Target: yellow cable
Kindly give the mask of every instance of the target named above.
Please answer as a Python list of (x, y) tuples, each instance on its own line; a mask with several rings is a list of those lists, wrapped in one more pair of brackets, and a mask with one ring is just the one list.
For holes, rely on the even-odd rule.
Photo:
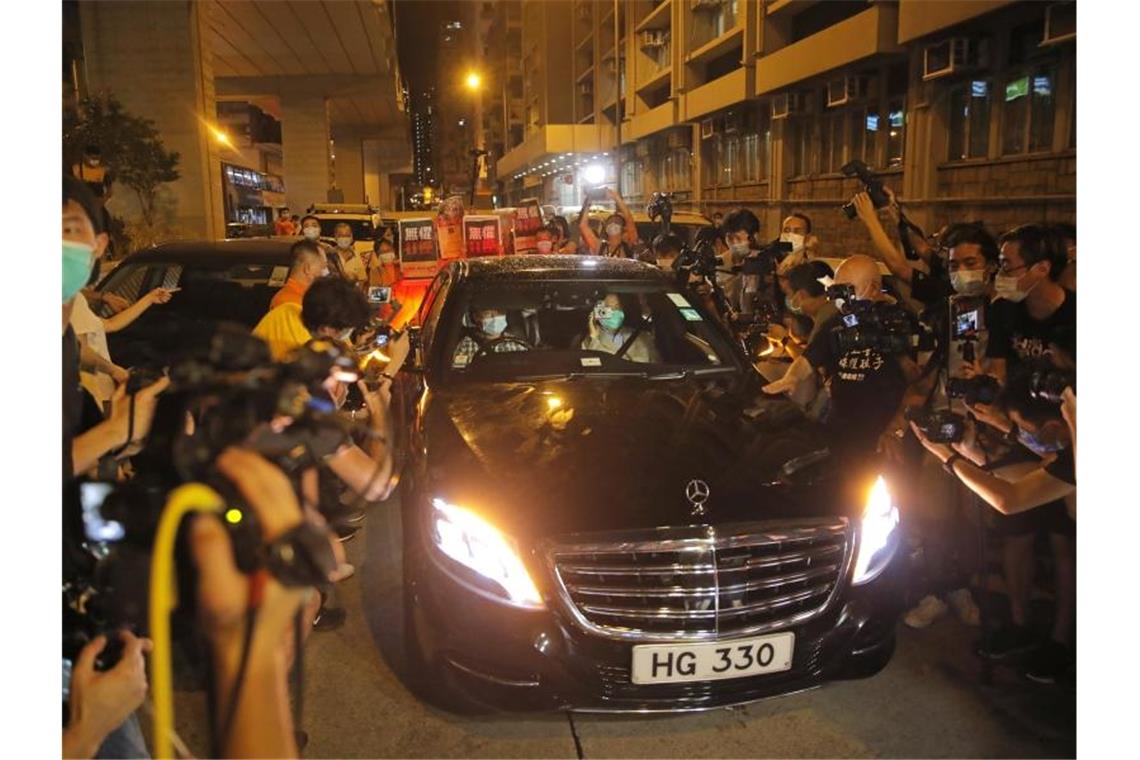
[(177, 488), (169, 496), (160, 518), (152, 554), (149, 597), (149, 628), (154, 647), (151, 657), (151, 689), (155, 709), (153, 718), (155, 751), (156, 758), (173, 758), (174, 711), (170, 615), (178, 604), (174, 560), (175, 540), (183, 517), (190, 512), (221, 512), (225, 505), (222, 497), (209, 487), (196, 483), (188, 483)]

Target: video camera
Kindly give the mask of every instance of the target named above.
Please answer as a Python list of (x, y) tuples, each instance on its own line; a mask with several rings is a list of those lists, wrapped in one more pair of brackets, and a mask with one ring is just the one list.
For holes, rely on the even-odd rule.
[[(220, 326), (204, 345), (193, 349), (169, 367), (170, 387), (158, 399), (146, 448), (131, 458), (136, 476), (124, 484), (88, 482), (80, 485), (87, 547), (95, 563), (88, 577), (64, 578), (64, 657), (72, 660), (90, 639), (121, 627), (145, 630), (151, 554), (159, 521), (171, 491), (186, 482), (203, 482), (223, 497), (227, 506), (222, 523), (230, 534), (236, 566), (247, 574), (263, 568), (284, 585), (300, 587), (323, 583), (337, 564), (325, 531), (307, 521), (267, 545), (255, 514), (229, 480), (220, 475), (214, 463), (226, 448), (239, 443), (252, 448), (293, 476), (351, 442), (352, 425), (341, 420), (321, 389), (330, 376), (345, 381), (359, 376), (356, 360), (333, 341), (317, 339), (304, 346), (286, 363), (272, 363), (267, 346), (241, 326)], [(193, 599), (191, 563), (178, 557), (180, 597), (187, 615)], [(140, 374), (135, 384), (145, 386), (153, 380)], [(103, 658), (107, 668), (114, 663), (114, 654)]]
[[(872, 202), (875, 209), (883, 208), (889, 205), (890, 201), (881, 182), (863, 161), (855, 159), (841, 167), (841, 171), (845, 177), (858, 177), (862, 183)], [(853, 220), (858, 216), (853, 200), (840, 207), (849, 220)]]
[(870, 349), (894, 355), (915, 351), (928, 351), (934, 347), (934, 335), (914, 314), (900, 305), (879, 301), (856, 299), (854, 286), (850, 284), (835, 284), (826, 289), (826, 295), (829, 300), (843, 301), (842, 326), (836, 327), (832, 334), (838, 354), (856, 350)]

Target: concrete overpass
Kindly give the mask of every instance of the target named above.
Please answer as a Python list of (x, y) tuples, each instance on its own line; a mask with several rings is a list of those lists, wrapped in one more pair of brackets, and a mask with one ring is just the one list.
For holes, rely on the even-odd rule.
[(334, 179), (346, 201), (389, 205), (387, 174), (407, 169), (411, 155), (404, 113), (393, 22), (388, 0), (105, 0), (79, 3), (88, 90), (113, 92), (132, 113), (154, 119), (167, 147), (181, 153), (181, 179), (173, 189), (178, 201), (178, 224), (187, 234), (221, 237), (224, 227), (221, 193), (221, 162), (227, 160), (227, 148), (215, 139), (216, 103), (222, 100), (249, 100), (281, 121), (286, 200), (294, 210), (326, 200)]

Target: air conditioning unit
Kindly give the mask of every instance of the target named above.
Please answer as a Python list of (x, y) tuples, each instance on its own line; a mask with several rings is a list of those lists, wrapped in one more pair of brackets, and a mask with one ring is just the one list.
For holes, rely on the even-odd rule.
[(668, 133), (666, 137), (666, 146), (670, 149), (685, 148), (689, 148), (689, 133), (679, 130), (675, 130)]
[(742, 124), (741, 114), (735, 111), (727, 113), (724, 117), (724, 132), (728, 134), (734, 134), (740, 132)]
[(724, 3), (724, 0), (691, 0), (690, 6), (692, 11), (702, 11), (719, 10)]
[(1046, 10), (1044, 34), (1040, 47), (1074, 40), (1076, 36), (1077, 13), (1075, 0), (1070, 0), (1066, 2), (1059, 2), (1049, 5)]
[(669, 30), (648, 30), (641, 33), (640, 47), (644, 50), (655, 50), (663, 47), (668, 44), (670, 36)]
[(923, 80), (928, 81), (947, 76), (971, 72), (989, 65), (988, 56), (989, 49), (988, 40), (982, 40), (966, 38), (950, 38), (924, 48), (923, 69)]
[(773, 96), (771, 100), (771, 119), (783, 119), (801, 112), (802, 108), (801, 99), (798, 93), (788, 92), (784, 92)]
[(867, 81), (864, 77), (852, 76), (844, 76), (827, 82), (827, 107), (837, 107), (855, 103), (867, 96)]
[(708, 118), (701, 121), (701, 139), (704, 140), (710, 139), (718, 132), (714, 119)]

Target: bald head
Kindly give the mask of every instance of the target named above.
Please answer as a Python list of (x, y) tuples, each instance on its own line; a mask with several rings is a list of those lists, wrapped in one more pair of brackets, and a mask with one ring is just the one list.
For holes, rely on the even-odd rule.
[(882, 279), (876, 261), (869, 256), (858, 254), (845, 259), (837, 268), (834, 280), (836, 284), (849, 284), (854, 286), (856, 298), (864, 300), (877, 300), (882, 289)]

